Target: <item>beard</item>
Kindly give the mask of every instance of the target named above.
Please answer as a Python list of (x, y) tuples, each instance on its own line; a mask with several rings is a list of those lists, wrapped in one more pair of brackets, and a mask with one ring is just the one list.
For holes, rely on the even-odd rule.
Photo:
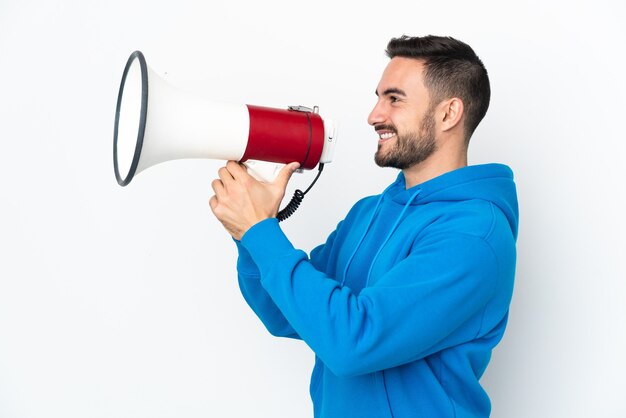
[(396, 133), (395, 144), (385, 153), (381, 152), (382, 144), (377, 145), (379, 146), (374, 158), (377, 165), (381, 167), (390, 167), (400, 169), (406, 169), (422, 162), (432, 155), (436, 151), (434, 109), (430, 109), (422, 119), (419, 132), (409, 132), (401, 134), (392, 126), (386, 126), (378, 128), (391, 130)]

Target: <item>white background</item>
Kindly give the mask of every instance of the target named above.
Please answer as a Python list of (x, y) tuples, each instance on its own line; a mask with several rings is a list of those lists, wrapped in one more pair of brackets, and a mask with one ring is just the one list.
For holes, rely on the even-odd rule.
[[(271, 2), (0, 0), (0, 418), (168, 417), (311, 417), (308, 382), (313, 356), (304, 343), (271, 338), (244, 303), (236, 286), (234, 245), (208, 210), (211, 183), (220, 161), (175, 161), (152, 168), (121, 189), (113, 179), (112, 134), (116, 96), (123, 66), (132, 50), (142, 49), (151, 67), (178, 87), (213, 100), (281, 107), (293, 104), (319, 105), (322, 113), (341, 122), (341, 135), (336, 155), (298, 213), (283, 225), (295, 245), (308, 251), (323, 240), (359, 197), (380, 192), (397, 173), (374, 166), (376, 137), (365, 119), (375, 101), (374, 90), (386, 62), (383, 50), (391, 36), (439, 34), (455, 36), (473, 46), (489, 69), (493, 93), (490, 111), (472, 139), (469, 163), (504, 162), (515, 170), (521, 213), (516, 288), (507, 332), (482, 381), (492, 397), (494, 417), (626, 417), (626, 308), (624, 147), (626, 7), (622, 1), (426, 2), (275, 1)], [(305, 187), (314, 173), (304, 173), (291, 186)]]

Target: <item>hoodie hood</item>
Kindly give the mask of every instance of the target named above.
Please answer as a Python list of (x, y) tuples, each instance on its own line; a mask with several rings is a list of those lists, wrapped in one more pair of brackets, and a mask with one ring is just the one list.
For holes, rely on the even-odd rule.
[(400, 172), (396, 180), (384, 193), (384, 199), (390, 199), (395, 203), (403, 205), (420, 205), (435, 202), (452, 202), (479, 199), (491, 202), (499, 208), (505, 215), (509, 223), (514, 236), (517, 237), (519, 212), (515, 185), (512, 171), (508, 166), (500, 164), (485, 164), (468, 166), (451, 171), (406, 190), (406, 182), (403, 172)]

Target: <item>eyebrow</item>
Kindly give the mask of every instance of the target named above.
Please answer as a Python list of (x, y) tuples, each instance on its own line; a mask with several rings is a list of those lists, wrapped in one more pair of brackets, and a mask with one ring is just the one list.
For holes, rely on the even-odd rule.
[[(406, 93), (402, 90), (397, 88), (389, 88), (385, 90), (384, 91), (382, 94), (384, 96), (392, 94), (401, 95), (406, 97)], [(375, 91), (376, 96), (380, 96), (379, 95), (378, 91)]]

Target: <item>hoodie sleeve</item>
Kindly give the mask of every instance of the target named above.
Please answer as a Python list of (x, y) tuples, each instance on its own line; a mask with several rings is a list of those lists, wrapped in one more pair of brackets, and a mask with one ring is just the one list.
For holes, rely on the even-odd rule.
[(280, 311), (267, 292), (261, 285), (259, 271), (246, 248), (239, 241), (235, 241), (237, 246), (238, 252), (237, 270), (239, 287), (244, 299), (266, 328), (273, 336), (300, 339), (300, 338)]
[(480, 335), (486, 306), (495, 291), (498, 271), (496, 258), (490, 244), (478, 237), (461, 234), (450, 234), (430, 237), (416, 245), (408, 257), (399, 263), (358, 295), (315, 268), (304, 252), (295, 249), (283, 233), (274, 218), (255, 224), (243, 237), (241, 243), (259, 269), (260, 284), (295, 331), (337, 376), (351, 376), (378, 371), (414, 361), (449, 347), (475, 339)]
[[(274, 302), (271, 297), (261, 284), (259, 270), (257, 266), (247, 250), (240, 242), (235, 240), (238, 251), (238, 259), (237, 263), (238, 279), (240, 290), (246, 302), (271, 334), (278, 337), (283, 337), (301, 339), (291, 326)], [(325, 244), (319, 246), (312, 250), (311, 255), (311, 259), (317, 270), (324, 270), (330, 252), (336, 235), (336, 230), (330, 236)]]

